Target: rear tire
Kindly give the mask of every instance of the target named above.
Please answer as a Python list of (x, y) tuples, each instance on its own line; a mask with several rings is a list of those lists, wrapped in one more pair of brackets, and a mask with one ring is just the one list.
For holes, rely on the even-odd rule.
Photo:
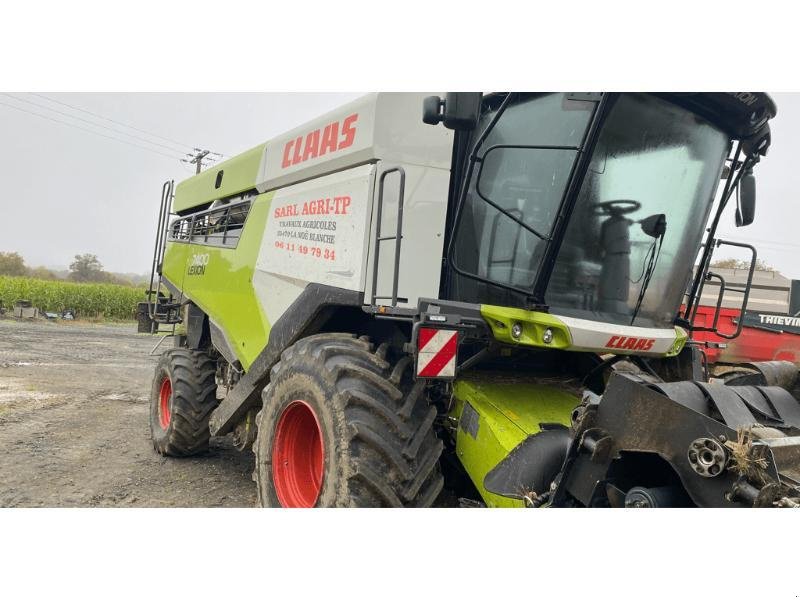
[(413, 382), (411, 357), (389, 358), (389, 344), (381, 344), (376, 350), (368, 339), (346, 334), (322, 334), (305, 338), (283, 352), (280, 362), (273, 367), (269, 384), (262, 394), (263, 407), (257, 418), (258, 435), (254, 448), (256, 463), (254, 478), (257, 484), (259, 505), (269, 507), (429, 507), (442, 490), (443, 480), (438, 463), (443, 446), (432, 428), (437, 410), (428, 404), (424, 391), (424, 382)]
[(154, 448), (158, 453), (168, 456), (191, 456), (207, 451), (210, 437), (208, 424), (211, 413), (217, 404), (215, 375), (216, 367), (214, 360), (207, 353), (180, 348), (164, 351), (157, 364), (151, 392), (150, 413), (150, 427)]

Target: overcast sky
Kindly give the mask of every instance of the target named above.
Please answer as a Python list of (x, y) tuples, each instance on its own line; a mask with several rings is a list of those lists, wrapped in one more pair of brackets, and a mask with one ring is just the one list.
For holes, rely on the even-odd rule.
[[(19, 251), (30, 266), (66, 267), (76, 253), (96, 253), (108, 271), (149, 273), (161, 185), (169, 178), (179, 181), (191, 175), (193, 169), (178, 158), (196, 146), (232, 156), (361, 95), (356, 93), (174, 94), (10, 94), (0, 94), (0, 171), (3, 181), (0, 203), (0, 251)], [(794, 257), (800, 251), (796, 199), (800, 181), (800, 169), (794, 162), (794, 141), (800, 139), (800, 94), (774, 94), (779, 113), (772, 126), (773, 144), (769, 154), (757, 168), (758, 208), (755, 224), (736, 230), (731, 211), (719, 229), (726, 238), (755, 243), (762, 258), (791, 278), (800, 278), (800, 266)]]
[[(0, 171), (4, 176), (0, 218), (0, 251), (19, 251), (29, 265), (67, 266), (76, 253), (94, 252), (109, 271), (147, 273), (150, 269), (161, 186), (168, 179), (182, 180), (192, 175), (194, 167), (180, 162), (179, 157), (197, 145), (231, 157), (361, 95), (356, 93), (294, 94), (290, 93), (244, 94), (227, 93), (41, 94), (10, 93), (18, 100), (0, 93), (0, 129), (3, 133), (0, 149)], [(28, 113), (32, 112), (127, 142), (117, 141)], [(94, 114), (89, 114), (47, 100), (44, 96)], [(98, 123), (104, 127), (94, 127), (86, 121)], [(136, 127), (131, 130), (117, 123)]]

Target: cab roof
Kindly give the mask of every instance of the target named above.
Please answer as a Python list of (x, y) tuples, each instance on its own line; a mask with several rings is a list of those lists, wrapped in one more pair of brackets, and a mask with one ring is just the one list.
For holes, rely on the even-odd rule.
[(770, 96), (763, 92), (680, 92), (656, 94), (701, 116), (736, 138), (745, 139), (760, 135), (763, 129), (767, 128), (763, 133), (768, 133), (768, 122), (777, 115), (777, 106)]

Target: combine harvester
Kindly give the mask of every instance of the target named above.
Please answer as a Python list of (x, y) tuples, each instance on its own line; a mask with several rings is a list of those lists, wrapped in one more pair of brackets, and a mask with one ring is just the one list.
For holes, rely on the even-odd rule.
[[(790, 392), (798, 371), (790, 363), (761, 373), (760, 385), (734, 386), (706, 383), (697, 344), (688, 344), (692, 315), (706, 279), (723, 210), (738, 189), (737, 223), (744, 226), (753, 220), (755, 196), (752, 170), (769, 147), (773, 101), (760, 92), (659, 94), (571, 93), (450, 93), (444, 98), (414, 94), (369, 95), (187, 180), (163, 191), (146, 328), (182, 326), (174, 345), (160, 357), (153, 380), (150, 423), (155, 449), (166, 456), (187, 456), (206, 451), (210, 437), (231, 434), (237, 449), (254, 448), (259, 505), (271, 507), (426, 506), (452, 498), (467, 506), (795, 506), (800, 493), (800, 405)], [(702, 266), (684, 297), (702, 243)], [(723, 178), (723, 200), (712, 216), (713, 199)]]

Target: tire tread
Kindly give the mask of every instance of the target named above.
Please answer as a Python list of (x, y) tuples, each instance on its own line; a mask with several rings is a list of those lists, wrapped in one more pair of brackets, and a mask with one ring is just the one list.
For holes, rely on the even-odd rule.
[[(170, 427), (166, 436), (159, 440), (154, 439), (154, 447), (161, 455), (181, 457), (196, 455), (207, 451), (210, 439), (209, 422), (212, 411), (217, 406), (215, 377), (216, 363), (207, 353), (183, 348), (176, 348), (165, 351), (156, 371), (157, 379), (162, 371), (162, 361), (168, 363), (172, 376), (172, 410)], [(160, 427), (158, 423), (151, 423), (151, 428)], [(151, 409), (151, 421), (153, 413)]]
[[(283, 351), (280, 361), (272, 368), (270, 381), (263, 393), (263, 406), (257, 417), (258, 437), (272, 435), (262, 429), (263, 416), (268, 407), (278, 402), (275, 383), (297, 371), (312, 374), (327, 385), (331, 396), (325, 398), (342, 413), (349, 434), (344, 441), (351, 466), (344, 470), (348, 494), (342, 505), (359, 506), (432, 506), (444, 485), (438, 461), (444, 447), (433, 429), (437, 410), (429, 404), (424, 393), (424, 383), (414, 381), (411, 372), (414, 363), (407, 355), (391, 362), (389, 344), (382, 343), (375, 347), (367, 337), (335, 333), (326, 333), (305, 338)], [(256, 468), (254, 475), (258, 488), (259, 504), (265, 506), (263, 478), (271, 476), (267, 460), (259, 455), (262, 444), (257, 441), (253, 448), (256, 455)]]

